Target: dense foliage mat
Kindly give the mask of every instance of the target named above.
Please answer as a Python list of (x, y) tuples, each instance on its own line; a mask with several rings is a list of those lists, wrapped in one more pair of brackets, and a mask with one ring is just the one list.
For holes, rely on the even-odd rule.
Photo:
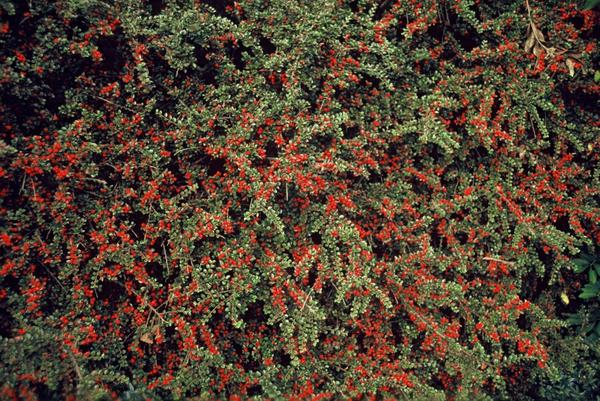
[(566, 327), (563, 314), (596, 301), (577, 299), (583, 282), (578, 272), (594, 267), (571, 262), (583, 249), (593, 262), (600, 243), (600, 180), (598, 11), (570, 1), (422, 0), (293, 0), (189, 1), (93, 0), (23, 1), (1, 0), (0, 5), (0, 399), (329, 400), (483, 400), (560, 398), (570, 391), (588, 400), (594, 393), (594, 342), (583, 342)]

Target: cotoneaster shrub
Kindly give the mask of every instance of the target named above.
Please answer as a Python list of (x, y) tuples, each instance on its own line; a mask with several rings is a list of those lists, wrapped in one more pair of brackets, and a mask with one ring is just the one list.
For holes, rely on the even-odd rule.
[(598, 13), (566, 1), (416, 0), (384, 1), (196, 1), (70, 0), (50, 2), (0, 1), (1, 125), (0, 399), (110, 399), (281, 400), (497, 400), (536, 397), (536, 378), (559, 367), (552, 350), (561, 326), (558, 294), (573, 276), (571, 260), (583, 245), (591, 249), (600, 245), (598, 82)]

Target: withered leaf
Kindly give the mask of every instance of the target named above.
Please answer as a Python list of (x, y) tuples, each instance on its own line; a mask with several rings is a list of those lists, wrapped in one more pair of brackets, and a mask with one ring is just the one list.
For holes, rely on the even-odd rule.
[(543, 48), (537, 43), (536, 43), (533, 49), (533, 54), (538, 57), (542, 54), (543, 50)]
[(148, 344), (153, 344), (153, 339), (150, 333), (145, 333), (141, 335), (140, 340), (141, 341)]
[(566, 65), (569, 71), (569, 74), (572, 78), (575, 74), (575, 60), (571, 58), (567, 58), (565, 62)]
[(545, 38), (542, 32), (533, 24), (531, 24), (531, 27), (534, 34), (536, 38), (539, 42), (545, 42)]
[(530, 32), (524, 44), (524, 48), (525, 52), (529, 53), (532, 50), (535, 43), (535, 38), (533, 34), (533, 32)]

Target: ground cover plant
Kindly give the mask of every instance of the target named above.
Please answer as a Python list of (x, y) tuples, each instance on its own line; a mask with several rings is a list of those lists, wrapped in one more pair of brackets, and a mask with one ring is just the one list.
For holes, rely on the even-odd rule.
[(1, 1), (0, 17), (0, 400), (38, 400), (593, 400), (600, 392), (599, 348), (600, 232), (599, 15), (594, 1), (392, 0), (251, 0), (231, 1), (151, 0)]

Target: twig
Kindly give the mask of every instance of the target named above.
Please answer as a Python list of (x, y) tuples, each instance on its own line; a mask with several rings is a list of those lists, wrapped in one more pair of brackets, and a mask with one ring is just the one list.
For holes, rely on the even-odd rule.
[(58, 284), (62, 290), (66, 293), (67, 291), (66, 289), (60, 281), (44, 264), (40, 262), (40, 263), (42, 266), (46, 271)]
[(170, 276), (170, 272), (169, 261), (167, 255), (166, 249), (163, 241), (161, 245), (162, 245), (163, 252), (165, 260), (167, 272), (167, 275)]
[(163, 323), (168, 323), (163, 317), (161, 313), (151, 305), (145, 297), (141, 295), (136, 291), (131, 288), (128, 288), (122, 284), (116, 281), (115, 282), (115, 283), (130, 291), (135, 295), (143, 299), (145, 305), (143, 306), (147, 306), (152, 310), (150, 311), (154, 312)]
[(306, 305), (307, 301), (310, 297), (311, 293), (312, 293), (313, 289), (311, 288), (304, 301), (300, 309), (300, 311), (302, 311)]
[(30, 178), (31, 182), (32, 190), (33, 190), (34, 198), (37, 198), (37, 195), (35, 187), (35, 181), (34, 183), (33, 178)]
[(515, 264), (515, 262), (505, 261), (505, 260), (493, 257), (484, 257), (481, 259), (488, 261), (493, 261), (506, 264), (511, 266)]
[(21, 187), (18, 194), (20, 195), (22, 192), (25, 186), (26, 178), (27, 178), (27, 174), (24, 174), (23, 176), (23, 180), (21, 186)]
[[(40, 264), (46, 271), (58, 284), (62, 290), (66, 293), (67, 291), (66, 289), (61, 282), (46, 266), (42, 261), (36, 258), (36, 259)], [(39, 228), (36, 232), (37, 240), (41, 243), (43, 242), (40, 233)]]
[(129, 111), (133, 113), (137, 113), (137, 111), (126, 106), (120, 105), (109, 100), (101, 97), (100, 96), (92, 95), (92, 97), (93, 97), (100, 100), (119, 108), (121, 108)]
[(80, 368), (71, 350), (68, 347), (64, 349), (66, 349), (69, 356), (74, 366), (74, 369), (77, 376), (80, 382), (83, 381), (83, 376), (81, 372)]
[[(448, 342), (448, 345), (456, 341), (449, 337), (444, 333), (441, 332), (421, 315), (413, 306), (412, 302), (410, 301), (404, 304), (405, 308), (423, 323), (435, 334), (440, 338)], [(474, 358), (470, 351), (473, 350), (466, 348), (460, 348), (460, 347), (456, 349), (456, 352), (461, 353), (465, 355), (470, 358)], [(475, 359), (471, 359), (472, 362)]]
[(84, 177), (83, 179), (87, 181), (97, 182), (101, 184), (106, 186), (107, 184), (108, 183), (104, 180), (91, 177)]
[(198, 146), (196, 147), (191, 147), (180, 149), (174, 152), (173, 155), (174, 156), (175, 156), (185, 151), (191, 150), (195, 150), (201, 148)]

